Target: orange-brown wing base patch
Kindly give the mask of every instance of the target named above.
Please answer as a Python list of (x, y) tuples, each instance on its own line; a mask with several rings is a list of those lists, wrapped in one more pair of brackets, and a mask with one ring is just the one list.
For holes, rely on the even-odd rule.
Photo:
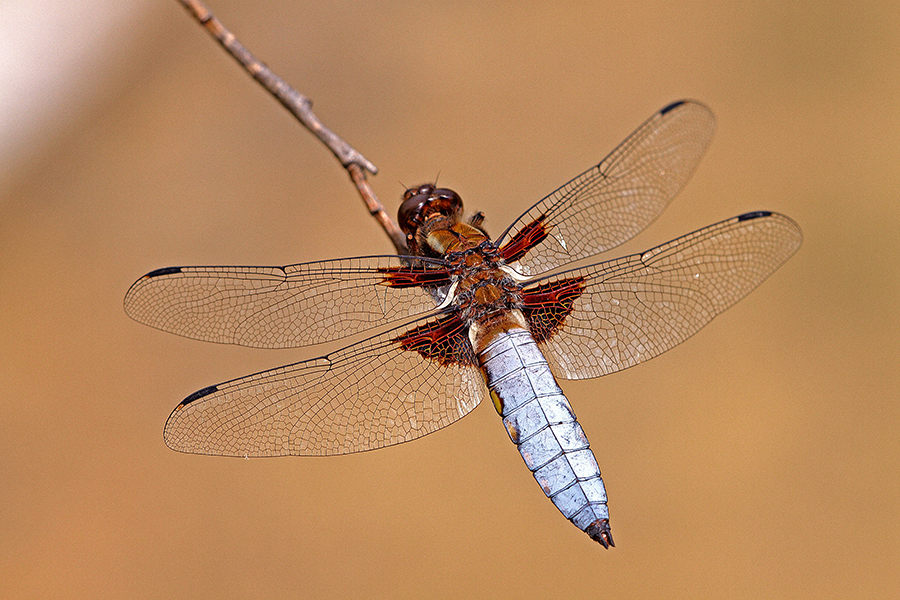
[(393, 267), (379, 269), (380, 272), (384, 274), (384, 283), (390, 287), (399, 288), (422, 287), (439, 287), (451, 284), (451, 279), (450, 272), (445, 269), (429, 269), (405, 267)]
[(458, 315), (453, 314), (428, 322), (409, 331), (391, 340), (406, 350), (417, 352), (424, 357), (445, 366), (454, 364), (465, 366), (477, 366), (477, 361), (467, 334), (467, 328)]
[(516, 233), (500, 250), (500, 255), (507, 263), (511, 263), (520, 260), (527, 252), (545, 239), (548, 234), (548, 229), (545, 223), (546, 215), (541, 215)]
[(551, 338), (560, 328), (564, 323), (566, 317), (572, 312), (574, 303), (583, 293), (585, 281), (583, 277), (575, 277), (546, 283), (533, 288), (524, 290), (522, 311), (529, 325), (532, 335), (537, 343), (541, 343)]

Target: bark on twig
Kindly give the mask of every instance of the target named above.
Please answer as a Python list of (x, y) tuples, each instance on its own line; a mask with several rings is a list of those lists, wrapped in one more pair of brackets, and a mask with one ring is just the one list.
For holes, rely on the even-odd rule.
[(377, 220), (391, 240), (399, 254), (407, 254), (404, 234), (386, 212), (383, 206), (369, 185), (366, 176), (366, 171), (376, 175), (378, 169), (360, 153), (325, 126), (312, 111), (310, 99), (290, 86), (245, 48), (202, 3), (192, 0), (178, 0), (188, 11), (250, 75), (271, 94), (330, 150), (345, 168), (372, 216)]

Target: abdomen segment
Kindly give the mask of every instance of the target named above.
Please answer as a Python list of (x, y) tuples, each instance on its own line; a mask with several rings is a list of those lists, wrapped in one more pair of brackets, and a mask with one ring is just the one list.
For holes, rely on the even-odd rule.
[(606, 548), (614, 544), (610, 531), (606, 492), (597, 463), (584, 433), (532, 336), (527, 330), (516, 328), (497, 335), (478, 355), (496, 409), (501, 416), (511, 439), (516, 444), (526, 464), (545, 493), (568, 520)]

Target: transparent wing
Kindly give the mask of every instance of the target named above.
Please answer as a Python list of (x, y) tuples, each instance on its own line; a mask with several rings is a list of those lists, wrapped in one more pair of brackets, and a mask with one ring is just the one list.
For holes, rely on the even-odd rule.
[(375, 256), (298, 264), (284, 267), (243, 267), (237, 266), (175, 267), (156, 270), (139, 279), (127, 292), (124, 303), (126, 313), (137, 321), (162, 330), (195, 339), (260, 348), (285, 348), (306, 346), (341, 338), (433, 309), (439, 300), (437, 287), (398, 287), (390, 284), (390, 273), (404, 272), (411, 279), (442, 273), (439, 262), (417, 261), (417, 266), (407, 266), (406, 259), (394, 256)]
[(556, 375), (568, 379), (591, 378), (622, 370), (658, 355), (684, 341), (755, 288), (796, 252), (802, 242), (802, 234), (797, 224), (787, 217), (776, 213), (756, 212), (729, 219), (684, 236), (643, 253), (566, 272), (539, 280), (535, 284), (564, 281), (579, 285), (583, 290), (556, 333), (540, 344)]
[(576, 260), (608, 250), (632, 238), (654, 220), (685, 185), (711, 142), (715, 127), (715, 119), (709, 108), (695, 101), (679, 101), (660, 110), (634, 132), (598, 165), (580, 175), (537, 203), (515, 221), (499, 239), (498, 244), (513, 238), (540, 218), (548, 236), (520, 259), (516, 268), (525, 275), (540, 274)]
[(167, 445), (175, 450), (192, 453), (252, 457), (288, 455), (335, 455), (374, 449), (415, 439), (452, 423), (473, 410), (484, 396), (484, 384), (472, 353), (451, 364), (425, 358), (428, 349), (406, 350), (399, 341), (404, 330), (400, 328), (347, 347), (329, 355), (237, 379), (197, 391), (178, 405), (167, 420), (164, 436)]

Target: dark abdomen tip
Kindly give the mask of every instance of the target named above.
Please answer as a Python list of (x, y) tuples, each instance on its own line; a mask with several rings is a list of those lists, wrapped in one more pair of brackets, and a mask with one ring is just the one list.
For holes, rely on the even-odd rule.
[(610, 546), (614, 547), (615, 545), (612, 537), (608, 519), (600, 519), (590, 524), (584, 531), (595, 541), (599, 543), (608, 549)]

